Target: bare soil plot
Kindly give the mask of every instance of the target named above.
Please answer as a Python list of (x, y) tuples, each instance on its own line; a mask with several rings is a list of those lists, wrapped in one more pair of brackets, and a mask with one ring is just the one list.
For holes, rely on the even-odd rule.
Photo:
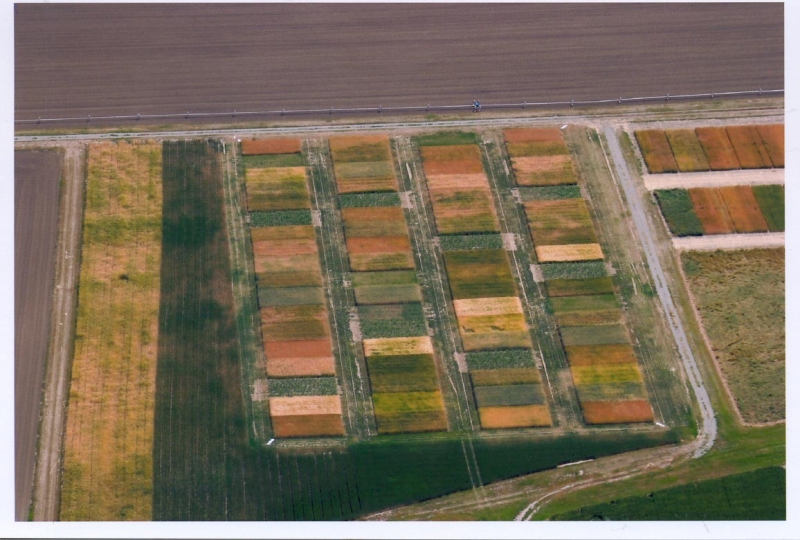
[(64, 449), (64, 465), (60, 519), (65, 520), (150, 520), (153, 473), (153, 440), (156, 387), (156, 363), (161, 336), (159, 317), (162, 235), (161, 145), (125, 143), (96, 143), (89, 148), (82, 262), (74, 354)]
[(59, 181), (61, 177), (62, 154), (52, 151), (14, 151), (14, 277), (14, 329), (15, 351), (14, 357), (15, 463), (15, 516), (17, 520), (27, 520), (31, 497), (36, 443), (51, 317), (59, 209)]

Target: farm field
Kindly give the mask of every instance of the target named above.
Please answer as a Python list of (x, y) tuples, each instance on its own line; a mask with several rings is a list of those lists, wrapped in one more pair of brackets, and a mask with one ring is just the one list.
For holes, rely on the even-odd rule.
[(162, 328), (159, 324), (159, 311), (162, 259), (162, 151), (157, 143), (91, 143), (88, 153), (86, 200), (77, 323), (65, 439), (60, 519), (65, 521), (102, 520), (146, 520), (152, 518), (153, 462), (153, 436), (156, 393), (156, 366)]
[(299, 139), (267, 139), (242, 141), (242, 152), (246, 159), (261, 159), (245, 163), (247, 207), (250, 212), (250, 229), (263, 343), (266, 365), (266, 397), (260, 393), (255, 401), (267, 399), (273, 435), (277, 437), (341, 436), (345, 434), (329, 325), (315, 228), (310, 222), (311, 203), (307, 176)]
[(728, 521), (753, 520), (786, 520), (786, 472), (784, 468), (775, 466), (748, 472), (652, 492), (645, 497), (627, 497), (603, 504), (588, 506), (575, 511), (555, 515), (551, 519), (557, 521), (597, 520), (622, 521), (656, 520), (661, 521), (677, 520)]
[[(445, 250), (443, 256), (462, 347), (465, 353), (481, 425), (484, 429), (497, 429), (551, 426), (552, 421), (546, 394), (533, 358), (531, 337), (506, 252), (502, 249), (493, 249), (480, 242), (470, 249), (467, 237), (452, 250)], [(488, 180), (477, 144), (449, 144), (469, 142), (471, 134), (462, 133), (417, 139), (428, 189), (433, 206), (437, 230), (440, 235), (455, 233), (477, 235), (500, 230)], [(480, 216), (461, 217), (456, 227), (450, 220), (446, 203), (453, 199), (466, 200), (472, 210), (481, 212)], [(459, 195), (461, 189), (470, 194), (469, 200)]]
[(676, 236), (699, 236), (697, 235), (765, 232), (784, 232), (784, 187), (777, 185), (765, 185), (763, 186), (729, 186), (717, 188), (701, 188), (658, 190), (654, 191), (654, 195), (660, 207), (671, 233)]
[[(378, 434), (444, 431), (448, 429), (444, 402), (436, 371), (433, 344), (428, 332), (406, 218), (399, 198), (389, 193), (398, 189), (388, 137), (382, 135), (369, 137), (334, 137), (329, 141), (340, 200), (341, 214), (353, 285), (357, 316), (372, 394), (371, 396)], [(364, 194), (359, 196), (347, 195), (357, 192)]]
[(652, 174), (717, 170), (779, 168), (784, 167), (784, 125), (780, 124), (718, 127), (702, 127), (694, 129), (662, 130), (636, 130), (635, 136), (644, 159), (648, 172)]
[(18, 151), (14, 152), (14, 337), (15, 344), (14, 365), (14, 419), (16, 520), (27, 520), (33, 482), (34, 460), (37, 450), (37, 434), (48, 343), (50, 332), (58, 223), (60, 183), (63, 159), (61, 153), (56, 151)]
[[(622, 319), (622, 311), (611, 281), (604, 269), (595, 262), (604, 258), (586, 200), (573, 193), (561, 193), (560, 198), (532, 199), (523, 203), (535, 251), (544, 279), (550, 305), (555, 317), (584, 420), (588, 424), (607, 424), (641, 422), (652, 422), (654, 418), (641, 370)], [(507, 147), (512, 145), (526, 131), (532, 133), (524, 136), (529, 140), (542, 136), (544, 129), (504, 130)]]
[(785, 255), (783, 249), (754, 249), (754, 250), (706, 252), (683, 252), (681, 256), (684, 271), (712, 349), (741, 415), (746, 422), (759, 423), (785, 419), (785, 292), (784, 275)]

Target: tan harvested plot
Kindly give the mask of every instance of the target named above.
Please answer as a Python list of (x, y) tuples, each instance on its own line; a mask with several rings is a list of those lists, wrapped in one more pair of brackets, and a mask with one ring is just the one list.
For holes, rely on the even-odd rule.
[(642, 382), (642, 375), (637, 364), (627, 362), (625, 363), (599, 364), (579, 366), (571, 366), (570, 370), (575, 384), (577, 386), (592, 384)]
[(330, 356), (331, 352), (331, 341), (328, 339), (318, 339), (316, 340), (271, 341), (265, 343), (265, 351), (268, 359), (276, 358), (321, 357)]
[(462, 330), (461, 335), (464, 351), (473, 351), (499, 349), (532, 348), (530, 336), (527, 330), (521, 331), (507, 331), (495, 330), (482, 333), (466, 333)]
[(505, 407), (483, 407), (478, 409), (482, 428), (487, 429), (500, 429), (534, 427), (547, 427), (552, 425), (549, 411), (547, 405), (526, 405), (528, 406)]
[(254, 228), (250, 229), (251, 237), (253, 242), (275, 240), (315, 240), (315, 231), (313, 226), (309, 225), (296, 225), (294, 226), (284, 226), (264, 227)]
[(330, 138), (329, 143), (334, 161), (341, 162), (364, 162), (387, 161), (391, 161), (391, 154), (389, 144), (388, 137), (384, 135), (372, 135), (370, 136), (339, 136)]
[(363, 342), (365, 356), (369, 357), (376, 356), (400, 356), (422, 354), (433, 354), (433, 346), (430, 338), (425, 335), (420, 337), (396, 338), (385, 338), (365, 339)]
[(730, 217), (737, 233), (768, 232), (768, 227), (760, 207), (756, 199), (750, 186), (728, 186), (719, 188), (720, 195), (725, 204), (727, 212)]
[(274, 417), (283, 416), (314, 415), (331, 415), (329, 414), (341, 415), (342, 411), (341, 404), (339, 396), (295, 396), (293, 397), (275, 397), (269, 398), (270, 415)]
[(74, 354), (66, 426), (60, 512), (60, 520), (148, 520), (152, 518), (153, 439), (157, 349), (159, 326), (162, 197), (161, 144), (133, 144), (128, 142), (92, 144), (88, 152), (86, 205)]
[(762, 125), (756, 126), (757, 130), (768, 153), (774, 167), (784, 167), (785, 163), (785, 132), (783, 124), (775, 124), (771, 125)]
[(273, 139), (249, 140), (243, 140), (241, 143), (242, 155), (286, 154), (298, 153), (301, 152), (301, 143), (300, 139), (290, 138), (277, 138)]
[(508, 368), (504, 369), (493, 369), (471, 370), (470, 375), (472, 380), (473, 386), (496, 386), (514, 384), (540, 383), (541, 379), (538, 369), (534, 368)]
[(632, 401), (608, 401), (582, 402), (581, 405), (585, 421), (589, 424), (641, 423), (644, 422), (651, 422), (654, 420), (652, 410), (649, 404), (646, 400), (634, 400)]
[(503, 137), (507, 143), (553, 142), (564, 142), (563, 135), (560, 129), (552, 126), (547, 128), (511, 128), (503, 130)]
[(678, 130), (666, 130), (665, 133), (671, 148), (679, 170), (683, 172), (706, 171), (710, 169), (709, 164), (701, 146), (694, 131), (689, 129), (682, 129)]
[(695, 132), (707, 158), (711, 170), (726, 170), (739, 169), (740, 165), (738, 159), (725, 129), (720, 127), (708, 127), (706, 128), (697, 128)]
[(420, 148), (425, 176), (442, 175), (456, 175), (484, 173), (479, 147), (475, 145), (455, 145), (453, 146), (425, 146)]
[(456, 313), (458, 317), (466, 317), (484, 315), (501, 315), (513, 313), (522, 313), (522, 305), (520, 299), (516, 297), (483, 298), (454, 300), (453, 302)]
[(535, 247), (536, 254), (538, 261), (542, 263), (551, 262), (568, 262), (598, 260), (603, 259), (603, 255), (602, 250), (599, 244), (578, 244), (562, 245), (540, 246)]
[(411, 248), (408, 236), (383, 236), (381, 237), (356, 237), (347, 239), (347, 248), (349, 253), (354, 254), (399, 253), (400, 252), (410, 252)]
[(489, 192), (490, 188), (487, 177), (482, 173), (477, 174), (456, 174), (434, 175), (427, 176), (428, 189), (432, 192), (440, 190), (445, 191), (467, 191), (476, 189), (480, 189)]
[(333, 357), (329, 356), (327, 357), (270, 358), (267, 359), (267, 376), (272, 378), (291, 377), (308, 377), (328, 375), (335, 375), (335, 362)]

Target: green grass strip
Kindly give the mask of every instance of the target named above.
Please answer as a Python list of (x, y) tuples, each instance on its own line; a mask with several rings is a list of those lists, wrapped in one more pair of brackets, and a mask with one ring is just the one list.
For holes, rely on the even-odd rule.
[(246, 168), (260, 168), (283, 167), (301, 167), (306, 165), (302, 154), (298, 153), (292, 153), (290, 154), (281, 154), (261, 155), (243, 156), (242, 160)]
[(399, 194), (395, 192), (377, 192), (373, 193), (351, 193), (339, 195), (339, 204), (341, 208), (376, 207), (400, 206), (401, 203)]
[(578, 198), (582, 197), (579, 185), (555, 185), (553, 186), (519, 187), (520, 198), (525, 202), (533, 200), (552, 200)]
[(601, 261), (594, 261), (590, 262), (578, 262), (548, 263), (539, 265), (545, 280), (564, 279), (572, 279), (595, 278), (602, 277), (607, 275), (605, 264)]
[(442, 251), (472, 250), (473, 249), (503, 249), (502, 235), (498, 234), (475, 234), (473, 235), (447, 235), (438, 237)]
[(753, 186), (752, 190), (761, 210), (767, 224), (770, 232), (781, 232), (785, 231), (785, 193), (784, 186), (778, 185), (764, 185), (762, 186)]
[(698, 236), (703, 234), (703, 229), (702, 224), (695, 212), (687, 190), (683, 189), (670, 189), (666, 190), (658, 190), (654, 191), (655, 197), (668, 224), (670, 231), (676, 236)]
[(414, 140), (418, 146), (444, 146), (455, 145), (478, 144), (477, 134), (472, 132), (454, 131), (440, 131), (435, 133), (416, 136)]
[(466, 356), (467, 366), (471, 370), (513, 368), (528, 367), (534, 366), (532, 354), (530, 349), (504, 349), (500, 350), (482, 351), (467, 353)]

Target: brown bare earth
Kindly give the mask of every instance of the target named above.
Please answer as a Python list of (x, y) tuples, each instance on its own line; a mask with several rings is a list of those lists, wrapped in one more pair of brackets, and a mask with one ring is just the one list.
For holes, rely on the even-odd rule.
[(237, 110), (457, 103), (470, 103), (475, 97), (487, 102), (605, 98), (783, 87), (784, 23), (782, 3), (702, 4), (416, 4), (413, 9), (401, 4), (27, 4), (15, 5), (15, 113), (17, 118)]
[(31, 496), (38, 424), (50, 326), (59, 207), (59, 182), (61, 175), (62, 155), (54, 151), (16, 151), (14, 156), (15, 208), (15, 334), (14, 380), (15, 402), (15, 520), (26, 520)]

